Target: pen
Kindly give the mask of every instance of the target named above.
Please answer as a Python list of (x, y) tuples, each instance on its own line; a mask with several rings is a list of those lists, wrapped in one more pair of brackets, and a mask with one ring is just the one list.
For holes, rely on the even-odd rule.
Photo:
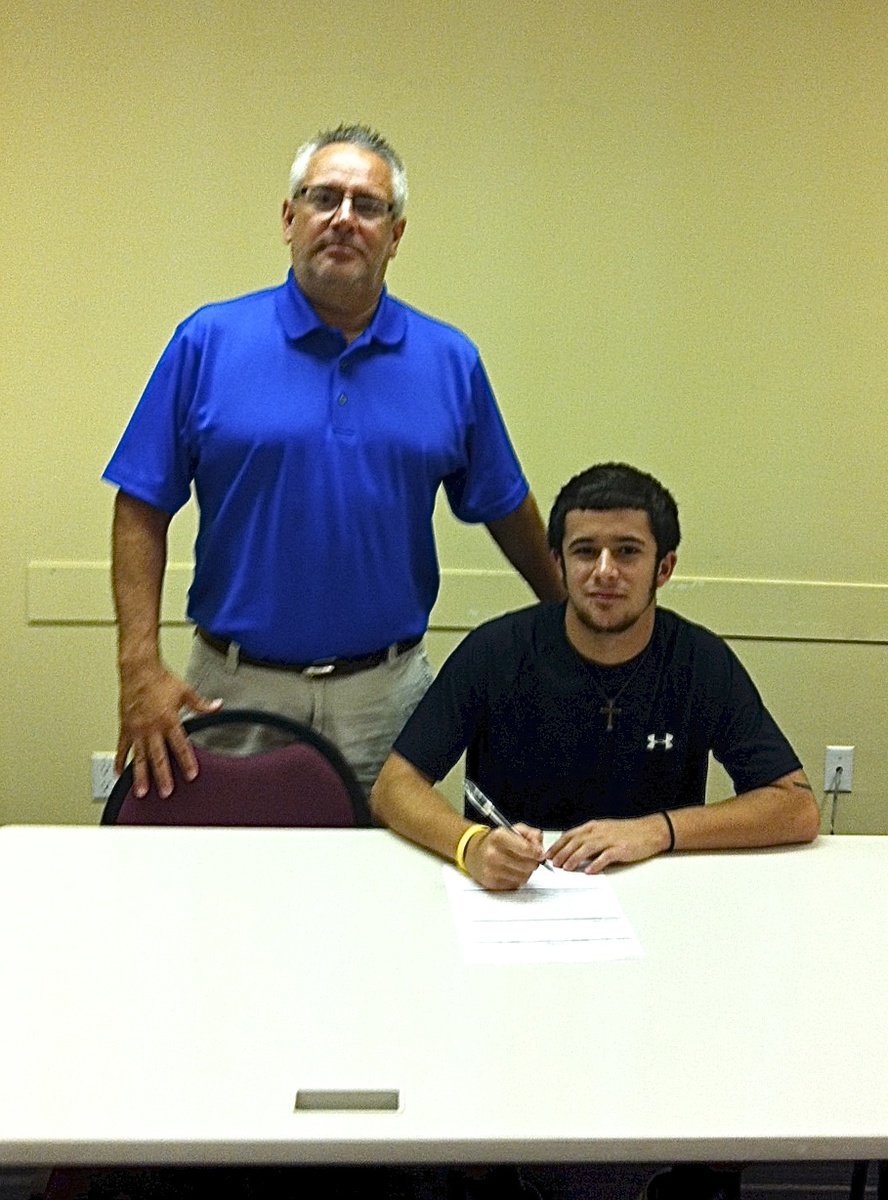
[[(490, 819), (496, 825), (513, 832), (517, 832), (511, 823), (496, 807), (480, 788), (466, 777), (464, 783), (464, 794), (469, 803), (482, 815)], [(554, 868), (548, 860), (543, 859), (541, 865), (553, 872)]]

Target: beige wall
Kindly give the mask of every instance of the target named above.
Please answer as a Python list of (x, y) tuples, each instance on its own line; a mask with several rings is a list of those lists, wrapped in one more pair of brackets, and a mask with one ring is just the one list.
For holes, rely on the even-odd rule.
[[(679, 576), (662, 599), (730, 636), (819, 785), (826, 743), (855, 743), (855, 794), (840, 807), (840, 830), (888, 831), (888, 803), (880, 768), (888, 750), (885, 691), (888, 650), (888, 452), (885, 435), (888, 8), (880, 1), (644, 0), (352, 3), (330, 5), (63, 1), (6, 4), (0, 17), (0, 97), (6, 170), (1, 194), (4, 282), (0, 302), (3, 427), (0, 655), (6, 669), (0, 716), (0, 820), (91, 821), (89, 753), (115, 744), (115, 679), (105, 564), (111, 495), (98, 476), (174, 324), (199, 304), (277, 282), (287, 265), (276, 220), (290, 158), (302, 138), (344, 117), (377, 123), (407, 158), (413, 187), (407, 234), (389, 280), (399, 296), (461, 326), (480, 344), (509, 425), (543, 508), (567, 475), (597, 459), (620, 456), (662, 476), (680, 500), (685, 534)], [(444, 512), (438, 524), (445, 581), (431, 645), (438, 657), (477, 619), (525, 600), (482, 531), (460, 527)], [(194, 521), (186, 515), (173, 524), (169, 616), (178, 620)], [(189, 633), (174, 622), (163, 633), (172, 664), (182, 666)]]

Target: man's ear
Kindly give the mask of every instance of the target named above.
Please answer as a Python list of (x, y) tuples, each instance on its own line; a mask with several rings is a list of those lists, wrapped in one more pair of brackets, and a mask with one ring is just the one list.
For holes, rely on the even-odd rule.
[(677, 556), (674, 551), (666, 554), (658, 566), (656, 580), (656, 587), (660, 588), (671, 578), (677, 561)]
[(282, 203), (281, 216), (282, 231), (284, 242), (289, 243), (290, 241), (292, 223), (295, 215), (293, 202), (290, 198), (285, 198)]
[(395, 258), (406, 226), (406, 218), (402, 217), (394, 222), (392, 234), (392, 243), (389, 254), (389, 259)]

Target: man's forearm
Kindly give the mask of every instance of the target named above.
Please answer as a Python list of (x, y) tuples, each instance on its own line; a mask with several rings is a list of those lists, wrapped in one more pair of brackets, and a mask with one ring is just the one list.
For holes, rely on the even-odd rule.
[(114, 599), (118, 622), (118, 648), (121, 670), (128, 666), (157, 660), (161, 595), (167, 555), (167, 534), (170, 518), (168, 514), (119, 491), (116, 499), (112, 532), (112, 579)]
[(819, 812), (811, 790), (803, 772), (797, 771), (762, 787), (717, 804), (673, 808), (641, 817), (593, 819), (564, 833), (550, 848), (548, 855), (557, 867), (594, 874), (620, 863), (637, 862), (668, 851), (742, 849), (812, 841), (819, 831)]
[(675, 831), (675, 849), (680, 850), (700, 850), (761, 847), (812, 841), (819, 833), (819, 811), (811, 788), (803, 772), (797, 771), (765, 787), (754, 790), (720, 803), (672, 809), (670, 815)]
[(451, 860), (460, 837), (468, 823), (411, 763), (393, 751), (387, 759), (373, 788), (370, 799), (371, 810), (376, 817), (395, 832)]
[(541, 601), (558, 601), (563, 599), (565, 594), (561, 576), (550, 551), (539, 511), (532, 493), (528, 493), (520, 505), (510, 514), (487, 525), (488, 530), (500, 549)]
[[(386, 761), (371, 794), (370, 803), (373, 813), (395, 832), (453, 862), (460, 840), (473, 824), (454, 810), (443, 795), (435, 790), (427, 778), (393, 750)], [(540, 832), (520, 827), (514, 830), (497, 829), (474, 836), (468, 844), (463, 844), (463, 868), (486, 889), (511, 890), (524, 885), (543, 857), (542, 838)]]

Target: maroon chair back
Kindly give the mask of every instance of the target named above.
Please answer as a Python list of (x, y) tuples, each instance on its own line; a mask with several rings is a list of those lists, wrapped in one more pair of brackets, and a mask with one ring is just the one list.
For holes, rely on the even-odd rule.
[(126, 768), (109, 797), (102, 818), (102, 824), (202, 826), (341, 827), (370, 826), (370, 817), (366, 798), (353, 772), (334, 745), (311, 729), (276, 715), (244, 710), (224, 711), (184, 721), (185, 731), (192, 732), (224, 723), (257, 723), (271, 725), (294, 739), (290, 743), (266, 751), (241, 757), (193, 744), (199, 770), (195, 780), (186, 782), (177, 764), (173, 763), (174, 791), (167, 800), (160, 797), (153, 784), (144, 799), (133, 795), (131, 766)]

